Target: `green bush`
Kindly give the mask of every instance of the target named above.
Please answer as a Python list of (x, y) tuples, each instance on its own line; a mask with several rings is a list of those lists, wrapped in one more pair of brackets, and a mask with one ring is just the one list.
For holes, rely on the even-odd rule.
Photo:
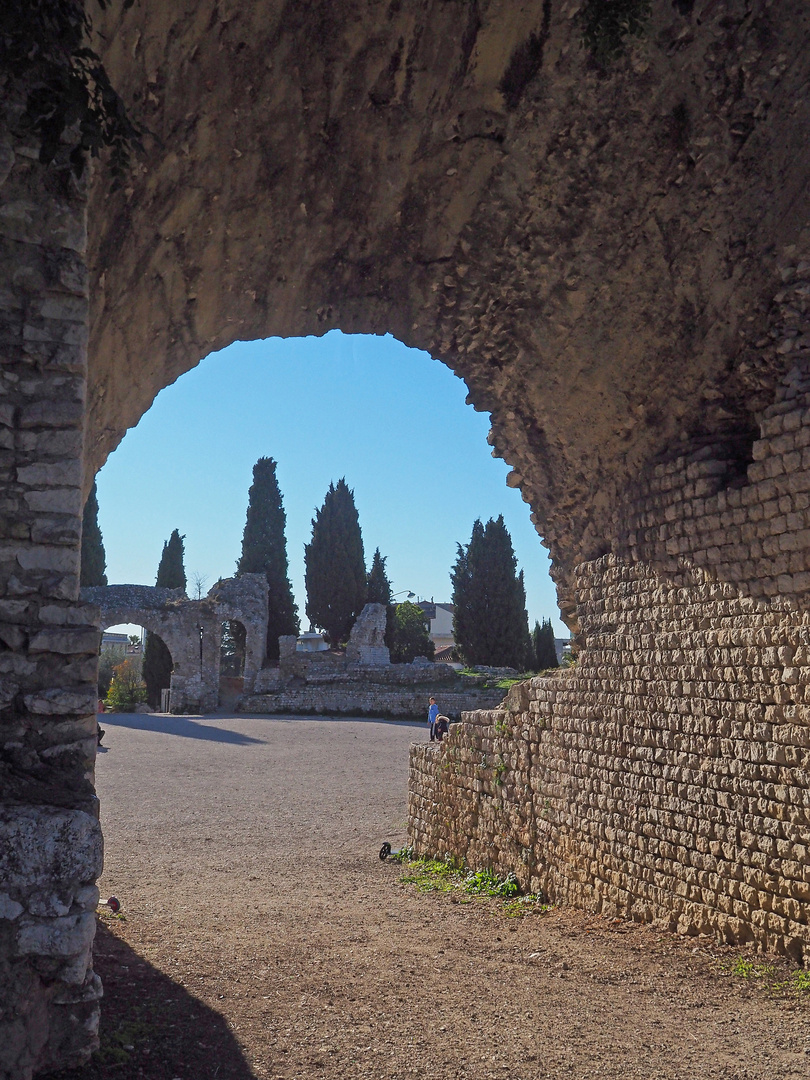
[(131, 661), (125, 660), (113, 669), (112, 678), (105, 702), (106, 710), (113, 712), (132, 712), (137, 705), (146, 701), (146, 688), (136, 667)]

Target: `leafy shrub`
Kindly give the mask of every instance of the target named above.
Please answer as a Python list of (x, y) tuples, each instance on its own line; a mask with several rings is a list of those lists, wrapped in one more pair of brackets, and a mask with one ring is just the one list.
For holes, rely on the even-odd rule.
[(105, 703), (107, 710), (114, 712), (133, 712), (136, 705), (146, 701), (146, 688), (136, 667), (130, 660), (125, 660), (113, 669), (112, 679)]

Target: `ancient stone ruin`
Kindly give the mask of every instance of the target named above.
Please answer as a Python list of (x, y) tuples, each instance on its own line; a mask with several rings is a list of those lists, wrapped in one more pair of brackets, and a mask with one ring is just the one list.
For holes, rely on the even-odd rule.
[(245, 653), (242, 692), (251, 692), (265, 657), (268, 610), (268, 584), (263, 574), (247, 574), (218, 581), (203, 600), (188, 600), (183, 590), (133, 585), (86, 587), (81, 590), (81, 600), (98, 608), (97, 622), (101, 630), (120, 624), (136, 624), (160, 637), (169, 650), (173, 661), (170, 691), (170, 708), (172, 712), (208, 712), (217, 708), (220, 697), (220, 672), (222, 625), (224, 621), (239, 621), (245, 628)]
[(484, 677), (459, 676), (450, 665), (432, 663), (417, 657), (412, 664), (391, 664), (388, 649), (384, 642), (387, 609), (381, 604), (367, 604), (356, 620), (344, 653), (305, 651), (297, 648), (297, 637), (280, 636), (280, 654), (278, 667), (265, 667), (254, 680), (252, 694), (247, 689), (238, 706), (242, 711), (268, 713), (335, 714), (411, 717), (426, 718), (429, 696), (436, 696), (447, 716), (459, 717), (463, 710), (488, 709), (500, 704), (506, 693)]
[(144, 0), (109, 6), (99, 25), (107, 70), (147, 133), (144, 152), (116, 192), (102, 165), (88, 183), (71, 181), (61, 159), (46, 167), (18, 121), (28, 90), (24, 80), (3, 85), (0, 157), (2, 544), (0, 548), (0, 1076), (14, 1078), (82, 1061), (95, 1045), (100, 989), (89, 957), (101, 846), (94, 789), (96, 614), (77, 594), (81, 508), (93, 474), (162, 387), (232, 340), (343, 331), (391, 334), (445, 362), (467, 381), (473, 406), (491, 412), (493, 451), (505, 457), (550, 551), (562, 609), (580, 644), (576, 671), (512, 692), (507, 711), (468, 717), (443, 750), (413, 754), (411, 824), (416, 843), (511, 867), (556, 898), (802, 953), (808, 949), (810, 688), (808, 588), (810, 584), (810, 299), (808, 29), (804, 0), (654, 0), (644, 35), (604, 69), (582, 50), (574, 0), (370, 4)]

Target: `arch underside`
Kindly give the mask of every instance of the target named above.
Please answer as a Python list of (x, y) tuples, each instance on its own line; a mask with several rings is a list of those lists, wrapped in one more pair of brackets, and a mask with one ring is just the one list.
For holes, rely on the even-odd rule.
[[(779, 266), (804, 247), (808, 205), (805, 84), (808, 60), (796, 0), (776, 16), (762, 2), (747, 16), (730, 3), (688, 17), (669, 4), (656, 3), (649, 33), (605, 74), (587, 62), (566, 12), (554, 4), (356, 4), (351, 19), (332, 4), (255, 3), (250, 6), (186, 2), (107, 15), (105, 60), (151, 136), (124, 189), (111, 196), (105, 173), (97, 173), (90, 204), (91, 328), (87, 474), (88, 478), (163, 387), (211, 352), (237, 339), (344, 332), (390, 333), (442, 360), (467, 381), (474, 407), (491, 411), (493, 451), (506, 458), (552, 554), (567, 616), (574, 618), (566, 584), (574, 564), (610, 549), (616, 530), (615, 512), (628, 483), (656, 461), (713, 443), (724, 453), (748, 440), (787, 367), (772, 322)], [(532, 33), (541, 46), (520, 80), (517, 58)]]
[[(9, 271), (1, 299), (0, 437), (5, 537), (0, 547), (0, 870), (0, 1068), (16, 1079), (83, 1061), (93, 1047), (101, 992), (90, 962), (101, 842), (93, 783), (99, 612), (78, 599), (82, 488), (163, 386), (233, 339), (344, 332), (389, 333), (443, 361), (466, 380), (474, 407), (492, 412), (492, 451), (505, 457), (551, 553), (564, 617), (578, 629), (581, 650), (575, 672), (515, 688), (497, 725), (478, 713), (454, 736), (476, 768), (437, 770), (436, 749), (413, 753), (409, 817), (412, 839), (425, 851), (454, 851), (482, 864), (492, 855), (560, 900), (803, 955), (809, 950), (810, 707), (810, 264), (808, 156), (810, 49), (803, 1), (655, 0), (646, 34), (604, 71), (584, 56), (570, 3), (409, 0), (396, 4), (213, 0), (145, 1), (109, 6), (100, 26), (108, 71), (146, 132), (146, 152), (116, 193), (99, 167), (88, 194), (40, 165), (30, 137), (17, 133), (13, 91), (0, 104), (7, 125), (0, 134), (0, 255)], [(263, 660), (267, 587), (236, 578), (186, 606), (193, 627), (210, 614), (218, 664), (220, 619), (239, 618), (253, 634), (253, 667)], [(480, 760), (498, 743), (505, 771), (496, 777)]]

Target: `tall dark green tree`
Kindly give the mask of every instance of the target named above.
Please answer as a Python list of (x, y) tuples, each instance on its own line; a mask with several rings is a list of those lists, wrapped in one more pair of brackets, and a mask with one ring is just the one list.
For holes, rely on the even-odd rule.
[(537, 621), (531, 636), (534, 650), (534, 663), (538, 672), (559, 666), (557, 657), (553, 627), (551, 621), (544, 619), (542, 625)]
[(346, 641), (356, 618), (366, 602), (367, 583), (362, 536), (353, 494), (343, 478), (335, 485), (330, 483), (324, 502), (312, 522), (313, 529), (311, 542), (305, 546), (305, 578), (307, 597), (306, 611), (311, 622), (325, 631), (333, 648)]
[[(161, 690), (169, 687), (173, 663), (169, 650), (162, 640), (152, 633), (147, 633), (144, 648), (142, 675), (147, 688), (147, 701), (154, 710), (160, 706)], [(164, 544), (156, 578), (156, 586), (165, 588), (185, 590), (187, 582), (184, 564), (184, 538), (176, 528)]]
[(385, 569), (386, 557), (381, 556), (380, 550), (376, 547), (367, 579), (367, 590), (366, 603), (379, 603), (387, 605), (391, 604), (392, 596), (391, 585)]
[(108, 584), (106, 573), (106, 558), (102, 536), (98, 523), (98, 510), (97, 489), (95, 479), (84, 507), (82, 530), (80, 572), (80, 586), (100, 586)]
[(386, 557), (381, 556), (377, 547), (372, 560), (372, 565), (367, 578), (367, 590), (366, 603), (381, 603), (386, 605), (386, 628), (384, 640), (390, 651), (394, 649), (394, 640), (396, 625), (395, 614), (397, 606), (393, 603), (392, 588), (385, 569)]
[(518, 571), (511, 538), (501, 515), (483, 526), (479, 520), (474, 523), (470, 542), (466, 547), (458, 545), (457, 560), (451, 572), (453, 591), (455, 640), (466, 663), (472, 665), (512, 666), (521, 670), (525, 664), (529, 634), (523, 573)]
[[(289, 576), (285, 533), (286, 515), (276, 475), (276, 460), (262, 457), (253, 468), (253, 483), (249, 489), (247, 516), (243, 535), (241, 556), (237, 563), (237, 575), (249, 573), (263, 573), (267, 576), (269, 609), (267, 635), (267, 659), (277, 661), (279, 654), (278, 639), (280, 635), (298, 634), (300, 625)], [(235, 637), (244, 636), (244, 628), (239, 624), (234, 624)]]

